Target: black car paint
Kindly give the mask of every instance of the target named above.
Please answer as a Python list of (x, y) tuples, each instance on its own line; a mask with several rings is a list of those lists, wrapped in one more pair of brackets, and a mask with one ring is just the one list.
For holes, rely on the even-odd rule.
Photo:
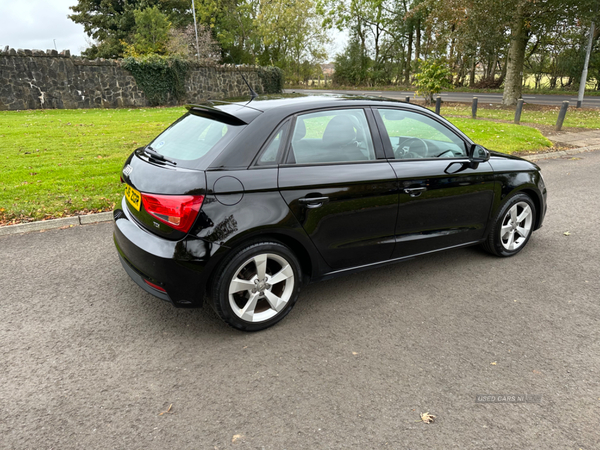
[[(412, 105), (371, 99), (311, 98), (291, 102), (282, 100), (255, 102), (256, 109), (233, 104), (222, 107), (225, 112), (243, 114), (245, 122), (253, 124), (236, 135), (228, 146), (197, 170), (169, 166), (150, 161), (138, 150), (125, 162), (133, 167), (130, 176), (122, 175), (125, 182), (145, 193), (205, 195), (204, 203), (195, 224), (187, 235), (156, 224), (147, 213), (132, 211), (124, 198), (121, 208), (115, 210), (115, 243), (124, 263), (141, 276), (165, 288), (168, 300), (178, 307), (201, 306), (205, 289), (212, 273), (232, 248), (254, 240), (278, 240), (290, 247), (300, 260), (307, 280), (315, 281), (333, 276), (408, 258), (419, 254), (481, 242), (489, 232), (490, 222), (508, 196), (520, 190), (529, 193), (538, 207), (536, 229), (541, 226), (546, 207), (545, 194), (537, 166), (520, 158), (493, 153), (488, 163), (472, 164), (468, 159), (420, 160), (394, 160), (387, 142), (380, 139), (381, 126), (376, 124), (369, 110), (378, 106), (415, 110), (442, 123), (470, 145), (472, 141), (457, 129), (428, 110)], [(254, 159), (277, 126), (302, 112), (341, 107), (365, 108), (379, 159), (375, 161), (343, 164), (283, 165), (285, 153), (280, 151), (278, 164), (262, 167), (253, 166)], [(329, 197), (326, 203), (316, 209), (297, 204), (299, 199), (313, 196)], [(372, 186), (365, 184), (364, 173), (377, 173), (377, 183)], [(427, 188), (414, 198), (403, 190), (416, 187)], [(454, 164), (464, 165), (458, 173), (448, 167)], [(322, 182), (324, 172), (332, 179)], [(438, 205), (432, 213), (429, 205)]]
[[(452, 174), (445, 173), (448, 166), (457, 162), (467, 164), (468, 159), (454, 161), (434, 160), (419, 160), (395, 161), (391, 163), (397, 175), (401, 190), (399, 202), (398, 217), (395, 232), (397, 245), (394, 251), (394, 257), (407, 256), (435, 249), (476, 242), (482, 239), (489, 218), (494, 196), (495, 181), (494, 172), (488, 163), (477, 164), (477, 168), (469, 167), (460, 172)], [(417, 187), (424, 189), (419, 196), (411, 196), (410, 189)]]
[[(398, 183), (393, 170), (389, 163), (383, 159), (361, 163), (352, 163), (331, 165), (301, 166), (283, 166), (279, 168), (279, 187), (281, 194), (292, 212), (304, 229), (323, 258), (332, 269), (338, 269), (390, 259), (395, 244), (394, 231), (398, 205)], [(307, 203), (312, 198), (321, 198), (326, 199), (323, 203), (317, 202), (313, 205)]]

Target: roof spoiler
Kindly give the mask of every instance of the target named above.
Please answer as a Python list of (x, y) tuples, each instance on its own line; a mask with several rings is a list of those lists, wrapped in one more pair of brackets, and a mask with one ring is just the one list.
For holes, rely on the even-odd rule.
[(247, 125), (247, 123), (239, 118), (231, 114), (207, 104), (201, 105), (189, 104), (191, 105), (185, 105), (185, 108), (191, 113), (195, 115), (202, 116), (208, 118), (214, 119), (227, 124), (232, 125)]

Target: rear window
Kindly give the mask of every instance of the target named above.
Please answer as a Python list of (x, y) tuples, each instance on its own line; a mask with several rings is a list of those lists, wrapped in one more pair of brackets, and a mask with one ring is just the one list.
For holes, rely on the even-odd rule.
[(150, 146), (155, 151), (172, 160), (176, 160), (180, 166), (197, 169), (201, 161), (206, 160), (213, 150), (217, 151), (223, 148), (235, 135), (239, 133), (245, 126), (227, 124), (210, 118), (189, 114), (177, 121), (151, 142)]

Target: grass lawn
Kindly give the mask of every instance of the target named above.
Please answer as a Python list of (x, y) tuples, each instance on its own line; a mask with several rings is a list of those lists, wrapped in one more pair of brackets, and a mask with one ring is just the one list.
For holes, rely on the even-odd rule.
[(537, 129), (521, 125), (509, 124), (476, 120), (468, 118), (446, 118), (467, 135), (475, 142), (489, 149), (505, 153), (526, 152), (530, 152), (538, 150), (543, 150), (552, 147), (552, 143)]
[(127, 156), (136, 148), (147, 143), (184, 112), (184, 107), (171, 108), (60, 110), (45, 110), (0, 112), (0, 166), (2, 170), (0, 181), (0, 224), (10, 221), (36, 220), (101, 210), (111, 210), (122, 195), (122, 187), (119, 180), (121, 168)]
[[(2, 172), (0, 180), (0, 225), (65, 216), (112, 209), (121, 198), (123, 189), (119, 179), (121, 169), (125, 159), (136, 148), (146, 144), (186, 111), (183, 107), (170, 108), (7, 111), (0, 111), (0, 157)], [(537, 130), (529, 127), (459, 118), (449, 119), (477, 142), (491, 149), (511, 153), (517, 151), (534, 151), (552, 146), (550, 142)]]
[[(569, 107), (562, 127), (569, 127), (595, 129), (600, 129), (600, 110), (596, 109), (578, 109)], [(545, 107), (540, 111), (537, 105), (524, 105), (523, 111), (521, 117), (521, 123), (529, 123), (539, 125), (555, 126), (560, 108), (559, 106), (555, 107)], [(514, 108), (510, 109), (504, 108), (499, 105), (488, 106), (481, 108), (481, 100), (479, 106), (476, 117), (489, 119), (514, 121)], [(446, 106), (442, 103), (441, 112), (441, 116), (454, 115), (471, 117), (471, 105)], [(430, 109), (434, 110), (436, 108), (432, 107)]]

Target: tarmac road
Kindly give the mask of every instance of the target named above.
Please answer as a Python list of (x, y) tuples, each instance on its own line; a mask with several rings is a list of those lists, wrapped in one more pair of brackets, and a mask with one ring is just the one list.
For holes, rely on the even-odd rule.
[[(311, 94), (324, 93), (351, 94), (358, 95), (374, 95), (403, 100), (408, 96), (413, 100), (415, 92), (411, 91), (396, 91), (350, 90), (346, 91), (340, 90), (319, 90), (287, 89), (283, 91), (289, 93), (294, 92)], [(474, 96), (478, 97), (479, 104), (488, 103), (499, 104), (502, 100), (502, 94), (486, 93), (458, 92), (451, 92), (444, 92), (440, 94), (444, 102), (471, 102)], [(526, 103), (557, 106), (561, 106), (563, 101), (569, 101), (570, 108), (576, 107), (577, 103), (577, 95), (550, 95), (524, 94), (523, 98)], [(586, 96), (581, 104), (585, 108), (600, 108), (600, 97), (596, 96)], [(415, 97), (422, 100), (422, 96)]]
[[(256, 334), (239, 333), (221, 323), (211, 310), (177, 310), (142, 291), (127, 278), (113, 248), (110, 223), (0, 237), (0, 356), (0, 448), (5, 449), (302, 449), (454, 449), (600, 449), (600, 307), (600, 151), (569, 158), (540, 161), (550, 194), (546, 223), (519, 255), (510, 259), (493, 258), (475, 248), (447, 252), (306, 287), (296, 308), (280, 325)], [(477, 395), (542, 395), (539, 403), (475, 403)], [(436, 415), (434, 424), (420, 423), (420, 412)]]

